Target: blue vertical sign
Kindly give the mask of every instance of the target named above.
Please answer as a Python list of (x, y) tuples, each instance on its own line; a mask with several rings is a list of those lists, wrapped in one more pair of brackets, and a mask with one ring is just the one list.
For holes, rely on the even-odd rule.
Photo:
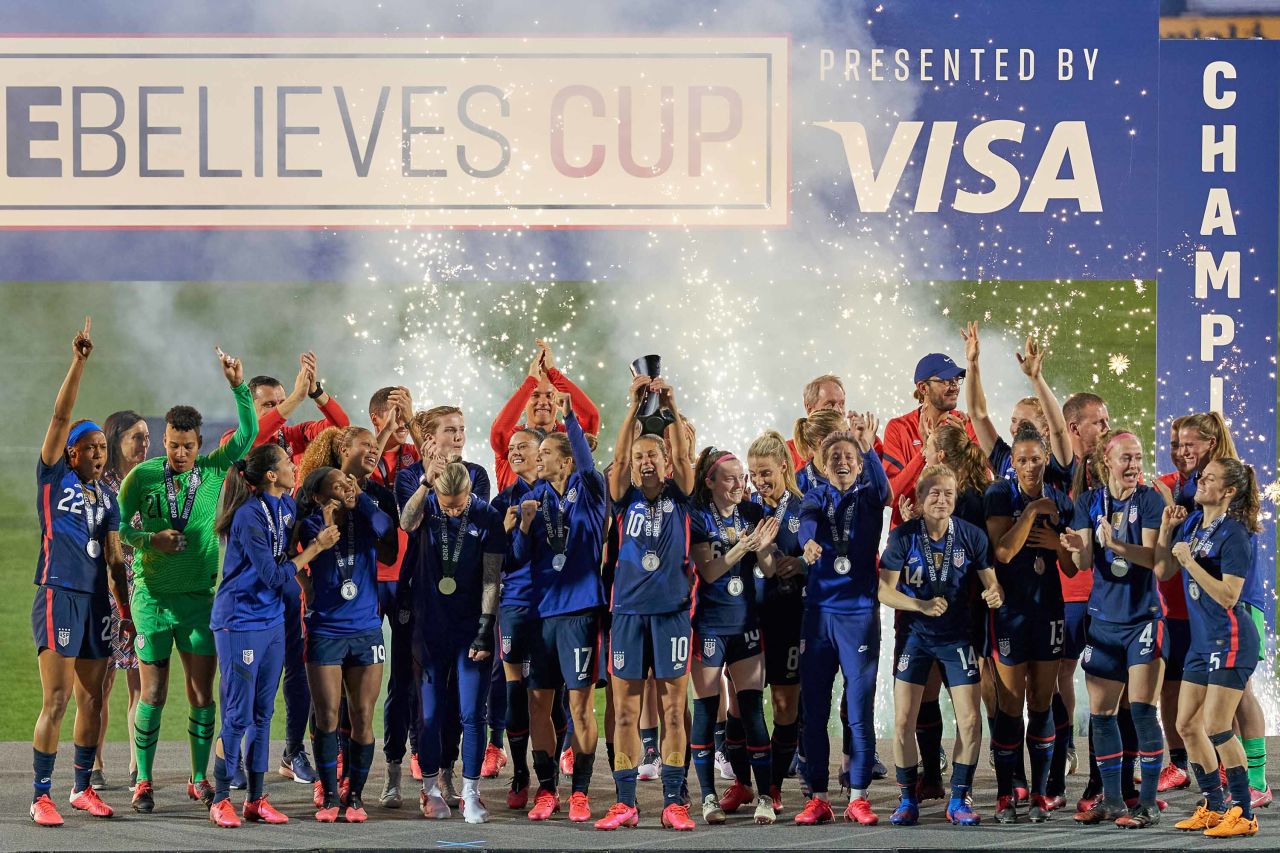
[(1160, 265), (1158, 287), (1158, 433), (1161, 461), (1167, 459), (1170, 420), (1190, 412), (1217, 410), (1228, 420), (1241, 458), (1254, 466), (1262, 487), (1271, 486), (1272, 501), (1264, 500), (1265, 531), (1259, 538), (1258, 566), (1268, 590), (1268, 623), (1275, 627), (1275, 503), (1277, 448), (1277, 274), (1280, 263), (1280, 122), (1280, 43), (1257, 41), (1165, 41), (1160, 48), (1160, 129), (1158, 231)]

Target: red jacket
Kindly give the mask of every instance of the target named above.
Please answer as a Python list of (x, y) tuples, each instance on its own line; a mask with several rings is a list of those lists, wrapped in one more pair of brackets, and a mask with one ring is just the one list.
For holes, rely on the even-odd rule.
[[(395, 448), (384, 452), (370, 479), (385, 486), (395, 495), (397, 477), (400, 471), (419, 461), (421, 455), (414, 444), (403, 444)], [(377, 578), (379, 582), (398, 580), (403, 559), (407, 549), (408, 535), (403, 529), (397, 528), (398, 544), (397, 558), (394, 564), (377, 563)]]
[[(253, 447), (275, 442), (280, 443), (289, 454), (294, 464), (298, 464), (310, 443), (324, 430), (331, 427), (344, 428), (349, 425), (349, 418), (336, 399), (331, 396), (320, 409), (324, 415), (324, 419), (288, 425), (275, 407), (265, 413), (259, 419), (259, 432), (253, 443)], [(226, 430), (219, 443), (224, 445), (233, 434), (235, 430)]]
[[(1166, 618), (1177, 619), (1189, 619), (1184, 585), (1180, 572), (1168, 580), (1158, 581), (1158, 587), (1164, 602)], [(1175, 493), (1185, 482), (1185, 478), (1179, 472), (1174, 472), (1157, 478)]]
[[(925, 465), (919, 426), (921, 409), (918, 407), (913, 411), (892, 419), (885, 426), (883, 442), (879, 452), (892, 489), (892, 511), (890, 525), (891, 530), (903, 521), (897, 505), (901, 495), (908, 494), (914, 499), (913, 493), (919, 476)], [(977, 441), (971, 421), (965, 416), (965, 428), (970, 438)], [(956, 411), (959, 415), (963, 416), (963, 412)]]
[[(508, 445), (512, 435), (523, 426), (520, 422), (527, 404), (539, 381), (527, 375), (525, 380), (498, 414), (492, 426), (490, 440), (495, 456), (495, 469), (498, 492), (504, 490), (514, 483), (516, 475), (510, 468), (507, 458)], [(546, 373), (552, 385), (559, 391), (570, 395), (573, 408), (585, 433), (597, 435), (600, 427), (599, 411), (590, 398), (569, 379), (556, 369), (552, 368)], [(554, 430), (564, 432), (564, 425), (557, 421)]]

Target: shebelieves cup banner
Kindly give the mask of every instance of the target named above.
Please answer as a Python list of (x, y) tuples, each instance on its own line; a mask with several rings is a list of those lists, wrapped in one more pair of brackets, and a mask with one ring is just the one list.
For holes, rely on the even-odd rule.
[(531, 227), (780, 226), (788, 223), (788, 41), (786, 37), (399, 37), (227, 37), (11, 37), (0, 39), (0, 72), (5, 82), (0, 209), (0, 227), (86, 228)]

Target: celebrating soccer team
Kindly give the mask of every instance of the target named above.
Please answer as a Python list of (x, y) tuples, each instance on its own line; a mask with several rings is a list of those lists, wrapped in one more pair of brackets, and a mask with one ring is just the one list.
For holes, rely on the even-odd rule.
[[(405, 742), (424, 818), (489, 821), (479, 782), (513, 766), (506, 806), (544, 822), (561, 811), (561, 773), (569, 777), (568, 820), (607, 830), (638, 825), (637, 782), (660, 778), (664, 828), (725, 824), (744, 805), (760, 825), (784, 815), (784, 780), (799, 776), (795, 825), (832, 822), (829, 716), (839, 682), (845, 821), (874, 826), (871, 783), (893, 772), (899, 791), (890, 824), (916, 825), (922, 800), (945, 799), (948, 822), (967, 827), (982, 821), (972, 791), (986, 713), (997, 823), (1044, 822), (1067, 805), (1065, 779), (1076, 767), (1074, 668), (1083, 665), (1088, 707), (1088, 779), (1071, 822), (1144, 829), (1161, 823), (1161, 792), (1197, 785), (1203, 800), (1176, 828), (1224, 838), (1257, 833), (1256, 808), (1269, 805), (1262, 711), (1249, 681), (1263, 655), (1259, 485), (1217, 413), (1190, 414), (1172, 423), (1172, 472), (1148, 484), (1141, 438), (1112, 424), (1105, 400), (1083, 391), (1059, 404), (1044, 375), (1046, 351), (1030, 338), (1016, 358), (1033, 391), (1015, 406), (1006, 438), (987, 411), (977, 325), (962, 330), (966, 366), (934, 352), (915, 365), (912, 410), (884, 424), (871, 412), (848, 411), (841, 379), (824, 374), (805, 386), (793, 442), (767, 427), (744, 451), (695, 444), (696, 434), (665, 378), (636, 371), (609, 465), (597, 470), (600, 413), (540, 340), (527, 377), (492, 425), (497, 498), (484, 467), (466, 459), (465, 413), (451, 404), (418, 411), (406, 387), (377, 389), (363, 428), (320, 386), (316, 354), (302, 353), (292, 391), (218, 350), (216, 359), (235, 400), (238, 424), (206, 455), (199, 411), (181, 404), (166, 412), (162, 456), (148, 459), (146, 422), (131, 410), (110, 415), (105, 428), (71, 415), (93, 344), (85, 319), (37, 461), (38, 549), (32, 624), (44, 699), (33, 737), (33, 821), (45, 827), (64, 823), (50, 794), (62, 717), (75, 696), (73, 808), (103, 818), (114, 813), (98, 794), (106, 698), (115, 668), (130, 673), (133, 810), (155, 812), (154, 763), (176, 645), (187, 691), (190, 770), (186, 791), (219, 827), (289, 821), (265, 794), (271, 719), (282, 680), (287, 718), (279, 775), (312, 786), (317, 822), (368, 821), (363, 795), (375, 753), (374, 721), (385, 665), (383, 808), (400, 808)], [(884, 607), (893, 611), (892, 772), (876, 753), (874, 709)], [(602, 734), (615, 789), (609, 808), (593, 811), (590, 790)], [(955, 745), (944, 750), (939, 695), (946, 688), (954, 714)], [(298, 425), (287, 422), (308, 397), (321, 417)], [(597, 728), (595, 691), (605, 689), (605, 725)], [(230, 791), (247, 789), (239, 812)]]

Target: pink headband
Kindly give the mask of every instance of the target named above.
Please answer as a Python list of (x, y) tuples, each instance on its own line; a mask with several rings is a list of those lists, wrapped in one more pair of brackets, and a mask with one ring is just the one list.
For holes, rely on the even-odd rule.
[(1136, 441), (1136, 436), (1130, 432), (1125, 431), (1117, 433), (1110, 438), (1104, 449), (1104, 455), (1109, 452), (1112, 446), (1118, 441), (1123, 438), (1134, 438)]
[(706, 475), (706, 479), (710, 479), (712, 477), (717, 466), (722, 463), (728, 461), (738, 461), (736, 456), (730, 452), (726, 452), (723, 456), (717, 458), (709, 467)]

